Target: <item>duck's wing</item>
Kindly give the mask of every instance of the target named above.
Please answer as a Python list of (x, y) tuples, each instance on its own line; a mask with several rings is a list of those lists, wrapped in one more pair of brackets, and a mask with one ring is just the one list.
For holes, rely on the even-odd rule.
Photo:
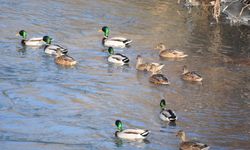
[(177, 57), (183, 58), (188, 56), (188, 55), (181, 51), (177, 50), (171, 50), (171, 53), (175, 55)]
[(131, 134), (138, 135), (138, 134), (144, 137), (149, 136), (147, 135), (151, 132), (149, 130), (137, 129), (127, 129), (122, 132), (126, 134)]
[(192, 76), (194, 78), (202, 78), (201, 75), (200, 75), (194, 71), (193, 71), (189, 73), (191, 77)]
[(153, 75), (154, 77), (155, 78), (160, 81), (168, 81), (168, 79), (162, 74), (157, 74)]
[(45, 45), (45, 43), (42, 38), (33, 38), (26, 40), (22, 40), (22, 44), (24, 44), (28, 46), (42, 46), (44, 43)]
[(61, 52), (66, 53), (69, 51), (65, 48), (59, 45), (55, 44), (51, 45), (49, 45), (44, 48), (46, 49), (47, 47), (48, 50), (55, 51), (58, 49), (60, 49)]
[(176, 115), (174, 111), (169, 109), (164, 109), (164, 111), (163, 109), (161, 113), (166, 117), (169, 118), (176, 118)]
[(61, 46), (57, 44), (53, 45), (58, 49), (59, 48), (62, 53), (66, 54), (68, 51), (68, 49)]
[(43, 38), (41, 37), (37, 38), (31, 38), (27, 41), (34, 42), (39, 42), (43, 41)]
[(67, 55), (62, 55), (61, 58), (66, 61), (67, 61), (71, 62), (76, 60), (72, 57)]
[(159, 84), (166, 85), (170, 84), (168, 80), (164, 75), (160, 74), (152, 74), (154, 75), (150, 76), (149, 81), (155, 84)]
[(175, 50), (171, 50), (172, 53), (178, 55), (184, 55), (184, 52), (180, 51), (173, 49)]
[(56, 45), (52, 44), (54, 45), (49, 45), (45, 46), (44, 51), (46, 52), (44, 53), (51, 54), (56, 54), (57, 49), (58, 49), (64, 54), (65, 54), (69, 51), (67, 49), (62, 47), (63, 46), (57, 45)]
[(117, 58), (121, 59), (123, 62), (128, 63), (129, 61), (128, 57), (122, 54), (118, 53), (114, 54), (118, 57)]
[(133, 40), (122, 37), (113, 37), (111, 38), (110, 39), (110, 40), (122, 42), (126, 44), (128, 44), (132, 42), (132, 41)]
[(144, 139), (148, 136), (150, 132), (148, 130), (136, 129), (127, 129), (125, 130), (124, 130), (120, 132), (116, 132), (116, 135), (121, 138), (134, 140), (139, 139)]
[(109, 47), (123, 48), (127, 45), (121, 41), (115, 40), (113, 40), (107, 39), (104, 43), (105, 46), (108, 47)]
[(185, 141), (187, 142), (182, 142), (181, 144), (181, 148), (184, 149), (200, 150), (208, 150), (210, 147), (207, 145), (197, 141)]
[(196, 148), (198, 150), (208, 150), (210, 147), (206, 144), (202, 143), (198, 141), (191, 141), (189, 142), (193, 142), (192, 147), (194, 150)]

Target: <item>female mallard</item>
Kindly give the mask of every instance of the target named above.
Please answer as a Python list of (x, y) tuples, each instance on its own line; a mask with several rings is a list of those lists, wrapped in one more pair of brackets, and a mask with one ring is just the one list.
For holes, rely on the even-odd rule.
[(74, 59), (74, 58), (71, 57), (66, 54), (63, 54), (60, 49), (57, 49), (56, 52), (55, 62), (58, 64), (66, 66), (71, 66), (76, 64), (77, 63)]
[(170, 109), (167, 109), (166, 107), (166, 103), (164, 99), (162, 99), (160, 103), (160, 106), (162, 110), (161, 111), (159, 116), (162, 121), (176, 121), (177, 119), (177, 117), (174, 111)]
[(186, 138), (185, 132), (182, 130), (181, 130), (177, 132), (176, 136), (180, 138), (181, 140), (180, 146), (180, 150), (208, 150), (210, 147), (209, 146), (198, 141), (188, 141)]
[(33, 38), (27, 39), (27, 35), (28, 35), (26, 31), (22, 30), (20, 31), (18, 32), (20, 33), (15, 34), (18, 36), (19, 35), (23, 38), (21, 42), (21, 44), (28, 46), (32, 46), (39, 47), (45, 44), (44, 40), (43, 42), (43, 37), (35, 38)]
[(117, 129), (116, 133), (115, 131), (115, 136), (119, 138), (131, 140), (142, 140), (146, 138), (148, 137), (146, 136), (148, 136), (150, 132), (149, 130), (137, 129), (129, 129), (123, 130), (123, 126), (121, 121), (120, 120), (116, 120), (115, 125), (116, 123)]
[(143, 59), (139, 54), (136, 59), (137, 59), (136, 68), (137, 70), (146, 71), (152, 72), (153, 69), (157, 70), (155, 71), (158, 72), (164, 67), (164, 64), (154, 63), (143, 63)]
[(44, 36), (43, 39), (43, 40), (46, 44), (45, 48), (44, 46), (44, 51), (46, 54), (55, 55), (58, 53), (55, 51), (59, 50), (62, 52), (60, 53), (67, 54), (68, 50), (67, 49), (62, 47), (62, 46), (55, 44), (51, 44), (52, 40), (52, 38), (48, 36)]
[(162, 43), (161, 43), (157, 45), (155, 49), (156, 49), (160, 50), (159, 55), (160, 57), (169, 58), (183, 58), (189, 56), (185, 54), (184, 53), (184, 52), (176, 50), (166, 49), (166, 46)]
[(170, 84), (170, 83), (167, 78), (168, 77), (166, 77), (162, 74), (156, 72), (156, 68), (153, 68), (152, 70), (152, 74), (149, 78), (149, 80), (151, 83), (158, 84), (166, 85)]
[(125, 56), (119, 53), (114, 53), (114, 49), (111, 47), (108, 48), (109, 55), (108, 60), (109, 62), (121, 65), (128, 64), (129, 62), (129, 61), (128, 57)]
[(189, 72), (186, 65), (184, 65), (183, 68), (182, 79), (184, 80), (193, 81), (197, 81), (198, 82), (203, 80), (203, 78), (197, 73), (193, 71)]
[(109, 47), (120, 48), (128, 47), (129, 45), (132, 41), (132, 40), (122, 37), (117, 37), (109, 38), (108, 39), (110, 30), (107, 26), (103, 26), (101, 30), (99, 30), (99, 32), (103, 32), (104, 34), (102, 41), (102, 43), (105, 47)]

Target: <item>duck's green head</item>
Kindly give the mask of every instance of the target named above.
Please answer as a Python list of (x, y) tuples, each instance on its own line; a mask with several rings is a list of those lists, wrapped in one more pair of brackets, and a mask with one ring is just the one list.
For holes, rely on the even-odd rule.
[(19, 35), (24, 39), (28, 38), (27, 37), (27, 32), (25, 30), (21, 30), (20, 32), (19, 30)]
[(117, 127), (118, 131), (122, 131), (123, 130), (123, 126), (121, 121), (120, 120), (116, 120), (115, 124)]
[(109, 54), (112, 55), (114, 54), (114, 49), (111, 47), (109, 47), (108, 50)]
[(110, 32), (110, 31), (109, 27), (105, 26), (104, 25), (100, 31), (102, 31), (104, 33), (104, 37), (108, 37)]
[(160, 103), (160, 106), (162, 109), (166, 107), (166, 103), (164, 99), (162, 99)]
[(51, 44), (52, 40), (52, 38), (48, 36), (44, 36), (43, 39), (43, 41), (47, 44)]

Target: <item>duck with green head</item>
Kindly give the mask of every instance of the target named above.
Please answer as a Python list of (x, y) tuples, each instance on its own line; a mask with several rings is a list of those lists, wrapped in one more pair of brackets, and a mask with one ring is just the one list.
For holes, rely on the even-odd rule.
[(129, 47), (129, 45), (132, 41), (132, 40), (122, 37), (117, 37), (109, 38), (110, 31), (109, 27), (105, 26), (103, 26), (101, 30), (97, 31), (99, 32), (103, 32), (103, 36), (102, 43), (105, 47), (107, 47), (122, 48)]
[(43, 39), (43, 40), (46, 44), (46, 46), (44, 48), (44, 52), (47, 54), (53, 55), (57, 55), (57, 52), (55, 51), (60, 50), (62, 54), (67, 54), (68, 52), (69, 51), (65, 48), (57, 44), (52, 44), (52, 40), (53, 40), (52, 38), (48, 36), (44, 36)]
[(167, 109), (166, 106), (166, 102), (163, 98), (160, 103), (161, 111), (159, 116), (162, 121), (176, 121), (177, 119), (176, 113), (172, 110), (171, 109)]
[(31, 46), (38, 47), (42, 46), (46, 44), (43, 40), (44, 37), (34, 38), (27, 39), (28, 33), (24, 30), (19, 31), (16, 35), (17, 37), (19, 34), (22, 38), (22, 39), (21, 43), (26, 46)]
[(129, 62), (128, 56), (127, 58), (125, 55), (118, 53), (114, 53), (114, 49), (111, 47), (109, 47), (108, 50), (109, 54), (108, 58), (108, 62), (110, 62), (116, 64), (122, 65), (130, 63)]
[(117, 131), (115, 132), (115, 136), (122, 139), (133, 140), (142, 140), (148, 137), (148, 136), (150, 132), (149, 130), (137, 129), (125, 129), (124, 131), (123, 126), (123, 125), (121, 121), (120, 120), (116, 120), (115, 124), (117, 127)]

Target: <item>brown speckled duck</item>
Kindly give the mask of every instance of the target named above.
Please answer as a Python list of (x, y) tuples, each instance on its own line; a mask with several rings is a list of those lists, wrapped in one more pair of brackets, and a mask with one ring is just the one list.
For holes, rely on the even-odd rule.
[(191, 71), (188, 71), (187, 67), (185, 64), (183, 67), (182, 79), (184, 80), (191, 81), (195, 81), (199, 82), (203, 80), (203, 78), (197, 73), (193, 71), (189, 72)]
[(182, 130), (181, 130), (177, 132), (176, 136), (180, 138), (181, 140), (180, 146), (180, 150), (208, 150), (210, 147), (209, 146), (198, 141), (187, 140), (186, 137), (185, 132)]
[(152, 70), (152, 74), (149, 78), (149, 80), (151, 83), (165, 85), (169, 85), (170, 83), (167, 78), (168, 77), (166, 77), (162, 74), (156, 72), (156, 68), (153, 68)]
[(173, 49), (167, 49), (165, 45), (162, 43), (158, 44), (155, 48), (155, 49), (160, 50), (159, 55), (160, 57), (167, 58), (183, 58), (189, 56), (186, 54), (184, 54), (184, 52)]
[(137, 70), (146, 71), (153, 72), (153, 69), (157, 70), (155, 71), (158, 72), (164, 67), (164, 64), (154, 63), (143, 63), (143, 59), (141, 55), (138, 55), (136, 59), (137, 60), (136, 67)]
[(77, 63), (75, 59), (71, 57), (66, 54), (63, 54), (59, 48), (56, 50), (56, 53), (55, 62), (58, 64), (66, 66), (72, 66), (76, 64)]

